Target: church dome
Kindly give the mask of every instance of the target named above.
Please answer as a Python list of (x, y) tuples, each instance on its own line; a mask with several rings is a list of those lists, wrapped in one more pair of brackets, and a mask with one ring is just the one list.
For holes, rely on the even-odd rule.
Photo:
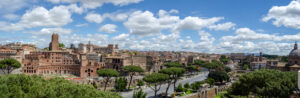
[(300, 50), (292, 50), (289, 55), (290, 56), (295, 56), (300, 57)]
[(294, 49), (290, 52), (289, 56), (291, 57), (295, 57), (300, 58), (300, 50), (298, 50), (298, 47), (297, 42), (295, 42), (294, 47)]

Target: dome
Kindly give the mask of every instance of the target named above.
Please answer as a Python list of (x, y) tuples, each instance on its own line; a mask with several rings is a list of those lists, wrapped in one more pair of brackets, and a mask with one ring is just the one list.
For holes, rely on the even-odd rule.
[(300, 57), (300, 50), (296, 49), (298, 50), (292, 50), (289, 55), (290, 56), (295, 56)]

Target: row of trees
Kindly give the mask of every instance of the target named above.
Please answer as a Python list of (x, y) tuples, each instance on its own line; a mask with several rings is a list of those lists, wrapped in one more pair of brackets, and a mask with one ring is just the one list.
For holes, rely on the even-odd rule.
[(168, 91), (170, 86), (171, 86), (173, 83), (174, 89), (179, 78), (183, 76), (185, 72), (185, 68), (183, 68), (183, 65), (182, 65), (177, 62), (170, 62), (165, 64), (164, 65), (168, 68), (162, 69), (157, 73), (153, 73), (149, 75), (146, 75), (143, 79), (143, 80), (151, 85), (153, 85), (154, 86), (150, 88), (155, 92), (155, 93), (154, 97), (156, 98), (157, 96), (157, 91), (161, 90), (160, 89), (161, 84), (166, 83), (167, 83), (167, 87), (165, 93), (165, 97), (169, 96), (168, 95)]
[[(113, 69), (108, 69), (104, 68), (106, 69), (101, 69), (97, 71), (97, 74), (102, 77), (103, 77), (105, 81), (104, 92), (106, 89), (107, 85), (109, 81), (112, 77), (117, 77), (119, 76), (119, 72)], [(138, 73), (144, 72), (143, 71), (143, 69), (141, 67), (133, 65), (129, 65), (131, 66), (125, 66), (123, 67), (123, 71), (129, 74), (130, 79), (129, 82), (128, 89), (129, 91), (132, 81), (133, 77)], [(118, 78), (120, 79), (116, 79), (115, 88), (120, 91), (123, 91), (124, 89), (124, 85), (126, 88), (127, 82), (128, 81), (124, 78)]]

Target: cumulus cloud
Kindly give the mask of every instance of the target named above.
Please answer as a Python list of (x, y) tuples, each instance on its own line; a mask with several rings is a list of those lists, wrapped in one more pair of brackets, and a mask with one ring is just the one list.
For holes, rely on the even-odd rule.
[(0, 30), (8, 31), (15, 30), (23, 30), (24, 28), (43, 27), (60, 27), (72, 22), (71, 16), (71, 12), (64, 6), (56, 6), (49, 10), (43, 7), (37, 7), (33, 9), (28, 11), (22, 16), (20, 21), (19, 22), (14, 24), (12, 23), (8, 25), (0, 27)]
[(85, 18), (88, 22), (101, 23), (103, 21), (103, 17), (99, 14), (93, 13), (88, 13), (85, 17)]
[(226, 41), (236, 42), (245, 41), (252, 41), (267, 40), (273, 40), (273, 38), (277, 37), (274, 35), (261, 33), (257, 33), (254, 31), (248, 28), (240, 28), (236, 30), (235, 33), (237, 35), (233, 36), (223, 36), (221, 39), (221, 40)]
[(130, 35), (130, 34), (123, 33), (119, 35), (112, 38), (112, 40), (120, 41), (124, 41), (127, 40)]
[(19, 19), (19, 16), (15, 14), (5, 14), (3, 17), (9, 20), (15, 20)]
[(161, 27), (159, 22), (157, 18), (154, 17), (153, 13), (152, 13), (149, 11), (141, 12), (143, 11), (137, 11), (133, 13), (132, 13), (128, 19), (128, 21), (124, 22), (124, 26), (128, 29), (129, 29), (130, 33), (131, 33), (143, 36), (150, 35), (152, 35), (154, 33), (159, 33), (163, 27)]
[(49, 35), (53, 33), (64, 34), (68, 34), (72, 33), (72, 30), (71, 29), (57, 28), (43, 28), (39, 31), (29, 31), (24, 33), (39, 34), (37, 35), (44, 34), (48, 34)]
[(12, 13), (23, 8), (27, 6), (35, 0), (1, 0), (0, 5), (0, 13)]
[(223, 17), (218, 17), (206, 18), (202, 18), (189, 16), (187, 17), (186, 17), (182, 20), (175, 26), (174, 30), (184, 30), (188, 29), (195, 30), (200, 30), (205, 27), (207, 27), (213, 25), (223, 19), (225, 18)]
[(227, 23), (220, 24), (212, 25), (207, 28), (212, 29), (219, 31), (219, 30), (223, 30), (227, 31), (234, 27), (236, 24), (235, 24), (231, 22), (225, 22)]
[(262, 20), (266, 22), (268, 21), (272, 21), (273, 25), (278, 26), (283, 26), (291, 28), (300, 29), (300, 1), (298, 0), (292, 0), (289, 5), (283, 6), (274, 6), (270, 9), (268, 13)]
[(77, 2), (81, 4), (83, 8), (96, 9), (94, 8), (100, 7), (105, 3), (111, 3), (115, 5), (116, 6), (122, 6), (134, 3), (138, 3), (144, 0), (46, 0), (48, 1), (56, 4), (61, 3), (77, 3)]
[(103, 25), (102, 27), (100, 27), (98, 31), (100, 32), (111, 33), (117, 32), (116, 27), (117, 29), (117, 25), (111, 24), (107, 24)]

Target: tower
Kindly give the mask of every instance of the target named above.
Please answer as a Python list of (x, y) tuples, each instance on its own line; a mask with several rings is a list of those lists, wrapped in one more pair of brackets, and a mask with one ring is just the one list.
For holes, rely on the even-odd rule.
[(259, 61), (262, 61), (263, 54), (261, 53), (263, 52), (260, 52), (259, 59)]
[(294, 48), (294, 50), (297, 50), (298, 48), (297, 41), (295, 41)]
[(59, 50), (59, 40), (58, 42), (59, 35), (55, 33), (52, 34), (52, 38), (49, 48), (50, 52), (51, 51)]

